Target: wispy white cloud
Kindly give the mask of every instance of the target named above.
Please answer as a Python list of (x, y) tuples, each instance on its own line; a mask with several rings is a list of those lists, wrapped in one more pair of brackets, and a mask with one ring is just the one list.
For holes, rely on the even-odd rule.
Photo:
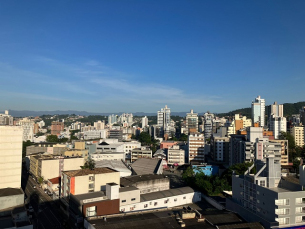
[[(48, 93), (40, 95), (33, 93), (29, 93), (21, 91), (17, 91), (19, 96), (34, 99), (41, 99), (65, 102), (78, 101), (82, 98), (97, 104), (110, 104), (107, 100), (111, 101), (113, 106), (121, 104), (123, 100), (126, 106), (136, 104), (159, 106), (163, 104), (184, 105), (183, 107), (199, 107), (209, 105), (221, 104), (219, 95), (205, 95), (200, 92), (194, 92), (188, 93), (183, 89), (183, 85), (179, 88), (172, 85), (166, 85), (154, 82), (149, 82), (144, 77), (132, 75), (112, 69), (103, 65), (95, 60), (90, 60), (75, 64), (67, 63), (46, 57), (39, 56), (35, 58), (35, 61), (45, 66), (48, 71), (42, 67), (34, 70), (20, 69), (8, 64), (0, 63), (0, 75), (4, 72), (6, 76), (14, 77), (16, 74), (21, 79), (27, 78), (30, 82), (46, 89)], [(74, 94), (70, 96), (63, 92), (70, 92)], [(50, 93), (54, 93), (55, 96), (49, 96)], [(78, 96), (86, 96), (84, 98)]]

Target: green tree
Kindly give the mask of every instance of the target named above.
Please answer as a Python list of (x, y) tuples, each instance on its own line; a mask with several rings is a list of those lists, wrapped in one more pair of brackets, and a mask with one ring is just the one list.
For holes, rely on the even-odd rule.
[(39, 177), (37, 181), (38, 181), (39, 184), (42, 184), (44, 180), (44, 178), (43, 177)]
[(81, 169), (94, 169), (95, 167), (95, 161), (91, 159), (88, 159), (84, 164), (84, 166), (81, 166)]
[[(248, 163), (243, 163), (235, 164), (231, 166), (226, 170), (224, 172), (222, 175), (222, 179), (223, 177), (231, 187), (232, 184), (232, 175), (233, 171), (234, 171), (236, 175), (240, 175), (244, 174), (253, 163), (246, 162)], [(256, 173), (255, 169), (254, 167), (251, 171), (251, 173)]]
[(58, 135), (49, 135), (46, 137), (46, 141), (49, 142), (58, 142), (59, 140), (57, 136)]
[(148, 132), (141, 132), (138, 139), (141, 143), (143, 145), (150, 145), (152, 142), (151, 137)]
[(29, 146), (33, 145), (35, 143), (30, 142), (32, 141), (27, 140), (26, 142), (24, 141), (23, 140), (22, 151), (22, 157), (23, 159), (26, 155), (26, 148)]
[(188, 135), (182, 134), (181, 133), (181, 137), (180, 135), (179, 141), (188, 141)]

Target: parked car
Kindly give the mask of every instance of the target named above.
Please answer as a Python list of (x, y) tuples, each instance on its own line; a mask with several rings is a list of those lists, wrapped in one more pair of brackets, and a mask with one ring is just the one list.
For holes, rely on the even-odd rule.
[(35, 190), (36, 186), (36, 185), (34, 185), (33, 187)]

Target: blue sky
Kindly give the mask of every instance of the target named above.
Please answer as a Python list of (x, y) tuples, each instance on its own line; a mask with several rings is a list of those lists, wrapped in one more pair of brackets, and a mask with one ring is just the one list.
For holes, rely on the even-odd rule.
[(84, 110), (92, 112), (155, 112), (166, 104), (174, 111), (186, 111), (193, 109), (197, 112), (226, 112), (237, 108), (248, 107), (258, 94), (266, 99), (266, 104), (304, 101), (305, 71), (305, 1), (260, 1), (228, 0), (220, 1), (190, 0), (186, 1), (146, 0), (107, 0), (85, 1), (71, 0), (49, 1), (26, 1), (4, 0), (0, 2), (0, 110), (10, 109), (19, 110)]

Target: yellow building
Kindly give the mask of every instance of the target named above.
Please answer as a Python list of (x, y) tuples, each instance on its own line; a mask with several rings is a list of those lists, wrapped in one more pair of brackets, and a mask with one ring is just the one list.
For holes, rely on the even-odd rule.
[(304, 144), (304, 126), (295, 126), (290, 129), (290, 132), (293, 136), (295, 140), (295, 144), (298, 146), (302, 147)]

